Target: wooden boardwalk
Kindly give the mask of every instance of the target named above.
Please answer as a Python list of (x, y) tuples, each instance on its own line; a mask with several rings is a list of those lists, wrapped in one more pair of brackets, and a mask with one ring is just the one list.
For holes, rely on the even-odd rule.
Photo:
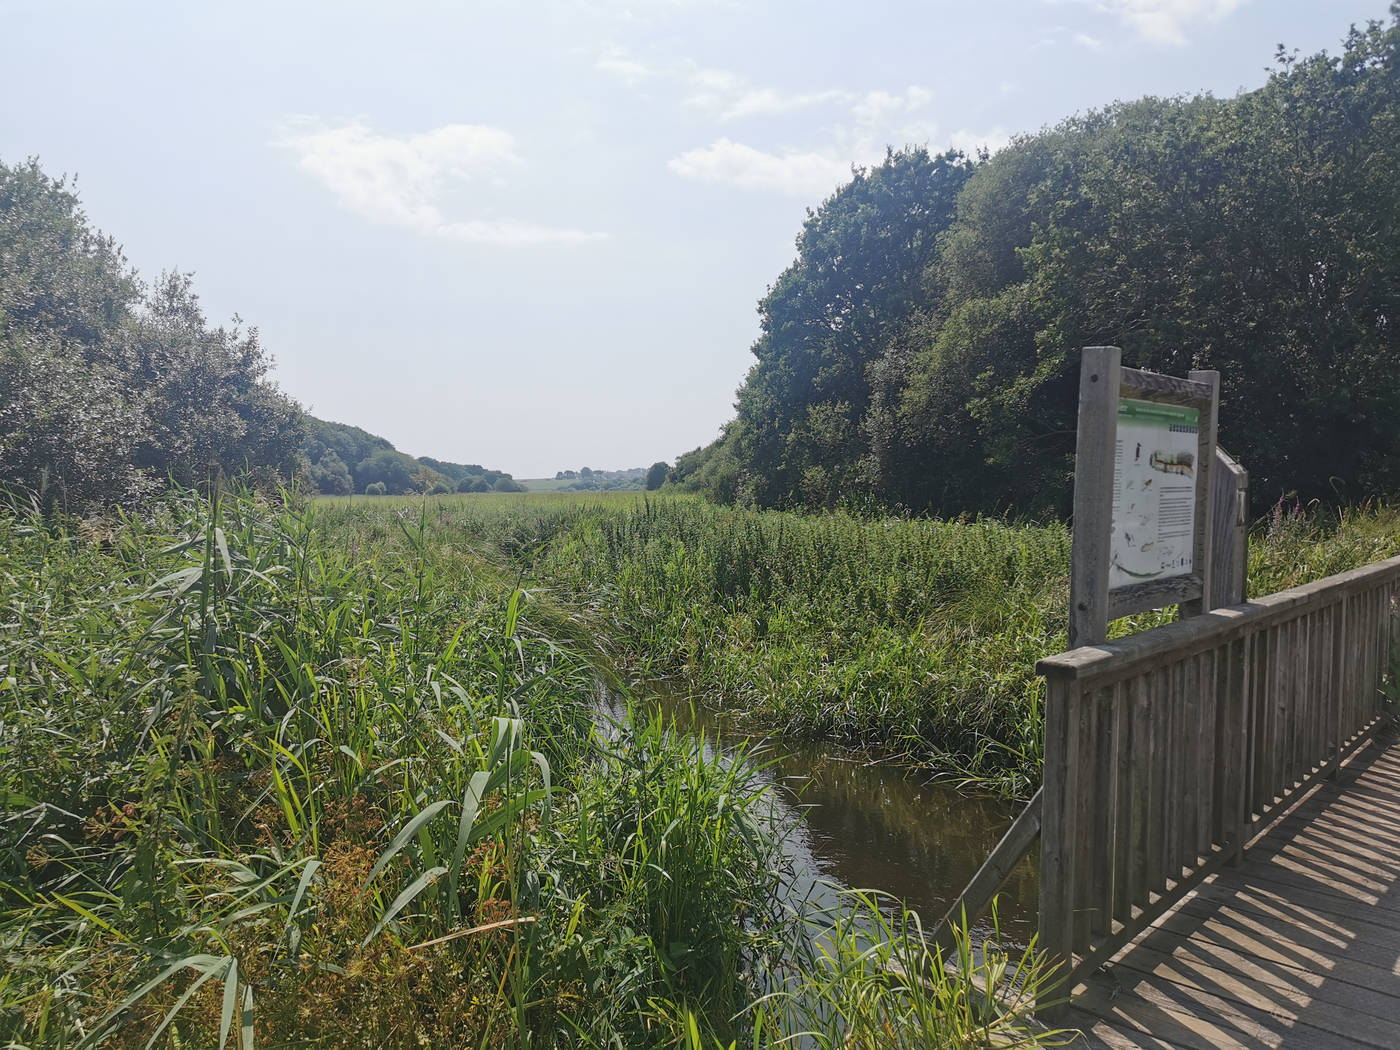
[(1186, 1048), (1195, 1050), (1285, 1048), (1400, 1048), (1400, 745), (1390, 738), (1367, 746), (1343, 767), (1337, 779), (1323, 781), (1263, 833), (1248, 850), (1243, 864), (1218, 871), (1105, 965), (1079, 981), (1070, 1013), (1056, 1022), (1084, 1032), (1072, 1045), (1116, 1050)]

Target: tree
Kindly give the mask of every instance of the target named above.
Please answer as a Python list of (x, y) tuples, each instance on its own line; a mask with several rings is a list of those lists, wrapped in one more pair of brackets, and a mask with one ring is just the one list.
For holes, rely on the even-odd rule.
[(671, 469), (670, 464), (664, 461), (658, 461), (649, 468), (646, 475), (645, 484), (646, 490), (651, 491), (657, 490), (664, 484)]
[(357, 465), (354, 472), (356, 481), (365, 492), (369, 492), (369, 486), (376, 483), (384, 485), (387, 491), (394, 494), (403, 494), (413, 490), (414, 472), (417, 465), (412, 459), (391, 449), (377, 450)]
[(365, 495), (380, 496), (388, 494), (388, 489), (385, 483), (381, 481), (375, 481), (366, 486), (365, 491)]
[(739, 392), (737, 424), (729, 431), (745, 497), (764, 506), (800, 502), (828, 504), (861, 474), (869, 451), (864, 425), (870, 402), (869, 368), (914, 319), (923, 302), (923, 271), (934, 258), (939, 236), (953, 218), (957, 195), (973, 168), (959, 153), (931, 156), (922, 147), (888, 152), (882, 165), (856, 171), (852, 180), (809, 216), (797, 241), (798, 256), (759, 304), (761, 335), (752, 350), (756, 360)]
[(798, 242), (798, 256), (760, 303), (761, 334), (731, 422), (720, 442), (679, 457), (675, 484), (762, 505), (827, 505), (853, 495), (938, 513), (1068, 514), (1072, 481), (1079, 347), (1107, 343), (1123, 347), (1125, 364), (1179, 375), (1197, 366), (1222, 372), (1221, 440), (1249, 468), (1256, 501), (1269, 502), (1286, 492), (1328, 500), (1400, 493), (1400, 193), (1400, 3), (1389, 20), (1352, 30), (1340, 55), (1299, 59), (1285, 52), (1263, 88), (1225, 101), (1206, 96), (1119, 103), (1018, 140), (975, 167), (909, 149), (856, 176), (808, 218)]
[(350, 494), (353, 490), (353, 481), (346, 465), (333, 449), (327, 449), (320, 459), (310, 467), (310, 476), (318, 491), (323, 494), (334, 495)]
[(302, 422), (301, 409), (267, 380), (269, 361), (254, 330), (208, 328), (187, 275), (165, 274), (148, 290), (141, 285), (112, 240), (91, 228), (66, 180), (49, 178), (33, 160), (13, 168), (0, 163), (0, 456), (0, 485), (44, 492), (46, 500), (77, 510), (90, 503), (129, 503), (153, 492), (169, 477), (186, 484), (204, 483), (215, 473), (246, 473), (287, 480), (297, 471)]

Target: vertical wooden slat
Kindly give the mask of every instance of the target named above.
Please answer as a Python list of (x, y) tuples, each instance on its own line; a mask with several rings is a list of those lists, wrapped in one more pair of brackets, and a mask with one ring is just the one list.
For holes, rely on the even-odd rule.
[(1287, 653), (1287, 641), (1284, 625), (1276, 624), (1268, 629), (1269, 644), (1267, 678), (1265, 693), (1267, 726), (1265, 738), (1266, 746), (1266, 776), (1264, 792), (1264, 800), (1271, 809), (1278, 792), (1277, 786), (1282, 776), (1281, 746), (1282, 704), (1282, 685), (1285, 679), (1280, 666), (1281, 654)]
[(1114, 727), (1117, 720), (1116, 689), (1109, 688), (1096, 691), (1093, 698), (1094, 709), (1093, 732), (1094, 762), (1097, 772), (1094, 796), (1087, 801), (1093, 815), (1090, 865), (1091, 872), (1089, 926), (1091, 936), (1094, 940), (1111, 934), (1114, 836), (1117, 824), (1114, 813), (1117, 777), (1114, 756)]
[(1149, 684), (1151, 700), (1149, 707), (1149, 753), (1150, 757), (1149, 806), (1150, 817), (1147, 832), (1147, 889), (1149, 894), (1161, 891), (1165, 878), (1165, 867), (1163, 859), (1164, 826), (1169, 810), (1165, 804), (1166, 778), (1165, 758), (1166, 750), (1164, 743), (1165, 735), (1169, 671), (1160, 667), (1150, 675)]
[(1246, 734), (1251, 753), (1250, 779), (1247, 811), (1251, 820), (1261, 811), (1260, 805), (1265, 758), (1263, 731), (1264, 725), (1264, 705), (1261, 700), (1266, 674), (1264, 655), (1267, 645), (1267, 631), (1258, 630), (1251, 633), (1251, 691)]
[(1340, 644), (1343, 650), (1339, 662), (1339, 677), (1340, 711), (1338, 725), (1339, 747), (1350, 737), (1355, 712), (1354, 695), (1355, 662), (1352, 658), (1352, 644), (1356, 633), (1352, 611), (1353, 603), (1349, 597), (1344, 597), (1339, 604)]
[(1076, 746), (1081, 767), (1076, 788), (1075, 804), (1078, 832), (1075, 844), (1074, 891), (1071, 898), (1074, 915), (1071, 947), (1077, 956), (1084, 954), (1090, 943), (1091, 920), (1097, 905), (1094, 896), (1097, 871), (1097, 847), (1100, 843), (1097, 821), (1099, 816), (1098, 800), (1103, 779), (1097, 744), (1098, 691), (1080, 689), (1076, 695), (1078, 732)]
[(1242, 764), (1242, 757), (1238, 753), (1238, 736), (1233, 719), (1236, 708), (1230, 695), (1232, 669), (1239, 650), (1239, 643), (1230, 643), (1216, 651), (1213, 672), (1214, 721), (1211, 776), (1212, 782), (1212, 798), (1209, 829), (1214, 842), (1223, 844), (1233, 831), (1232, 807), (1228, 800), (1232, 799), (1233, 780)]
[(1183, 669), (1181, 661), (1172, 663), (1167, 672), (1166, 727), (1163, 742), (1167, 773), (1164, 801), (1166, 807), (1163, 828), (1163, 867), (1166, 878), (1173, 881), (1180, 880), (1178, 841), (1183, 751), (1181, 744), (1182, 687)]
[(1111, 700), (1113, 714), (1111, 766), (1113, 779), (1112, 824), (1110, 835), (1112, 851), (1111, 902), (1109, 917), (1125, 924), (1130, 917), (1130, 870), (1132, 863), (1131, 843), (1136, 809), (1131, 777), (1133, 765), (1131, 748), (1134, 719), (1133, 682), (1115, 684)]
[(1180, 692), (1177, 703), (1180, 714), (1177, 743), (1179, 758), (1177, 764), (1179, 780), (1176, 809), (1173, 870), (1179, 878), (1183, 867), (1195, 868), (1194, 854), (1199, 786), (1197, 780), (1200, 739), (1200, 656), (1192, 656), (1180, 662)]
[(1218, 751), (1217, 724), (1217, 664), (1223, 661), (1221, 649), (1214, 649), (1201, 654), (1199, 675), (1200, 691), (1199, 716), (1197, 721), (1199, 736), (1194, 777), (1197, 793), (1196, 834), (1192, 867), (1196, 858), (1210, 855), (1212, 842), (1220, 841), (1214, 831), (1215, 791), (1215, 773)]
[(1132, 820), (1129, 855), (1130, 871), (1128, 910), (1118, 915), (1126, 922), (1132, 906), (1145, 907), (1152, 882), (1149, 867), (1147, 843), (1151, 832), (1155, 831), (1154, 816), (1151, 809), (1151, 780), (1153, 761), (1151, 675), (1143, 674), (1131, 680), (1132, 716), (1132, 766), (1131, 770)]
[[(1074, 808), (1067, 803), (1074, 796), (1079, 768), (1072, 746), (1078, 732), (1071, 733), (1071, 698), (1076, 688), (1074, 683), (1060, 679), (1048, 679), (1046, 683), (1041, 865), (1040, 872), (1039, 942), (1051, 964), (1066, 975), (1072, 962), (1072, 906), (1069, 896), (1074, 882), (1073, 850), (1078, 834)], [(1042, 1013), (1054, 1016), (1047, 1004), (1061, 997), (1062, 990), (1047, 988), (1038, 1005)]]
[(1242, 863), (1246, 836), (1251, 817), (1250, 768), (1255, 759), (1255, 745), (1248, 731), (1252, 721), (1253, 693), (1255, 685), (1254, 666), (1255, 633), (1248, 633), (1239, 643), (1238, 659), (1231, 662), (1229, 695), (1238, 708), (1232, 714), (1231, 719), (1238, 737), (1230, 752), (1240, 756), (1238, 777), (1232, 786), (1235, 825), (1234, 832), (1235, 858)]
[(1308, 737), (1308, 703), (1313, 698), (1308, 696), (1308, 616), (1304, 615), (1292, 621), (1292, 644), (1289, 652), (1288, 713), (1288, 768), (1287, 785), (1289, 792), (1305, 773), (1303, 753)]

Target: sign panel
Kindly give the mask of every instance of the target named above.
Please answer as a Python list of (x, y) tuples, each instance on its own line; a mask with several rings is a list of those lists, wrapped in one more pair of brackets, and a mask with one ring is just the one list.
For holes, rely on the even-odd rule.
[(1110, 589), (1192, 573), (1199, 418), (1197, 409), (1152, 401), (1123, 398), (1118, 403), (1112, 510), (1109, 581)]

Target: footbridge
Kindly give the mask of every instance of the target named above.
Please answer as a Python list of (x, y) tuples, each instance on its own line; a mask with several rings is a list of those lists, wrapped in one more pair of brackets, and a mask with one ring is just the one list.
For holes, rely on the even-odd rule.
[(1084, 1032), (1077, 1045), (1119, 1048), (1400, 1048), (1400, 746), (1390, 742), (1391, 659), (1400, 590), (1400, 557), (1110, 642), (1079, 648), (1041, 661), (1036, 668), (1046, 681), (1044, 785), (949, 912), (949, 919), (981, 912), (1019, 859), (1040, 842), (1039, 947), (1057, 964), (1061, 980), (1038, 1005), (1043, 1019)]

